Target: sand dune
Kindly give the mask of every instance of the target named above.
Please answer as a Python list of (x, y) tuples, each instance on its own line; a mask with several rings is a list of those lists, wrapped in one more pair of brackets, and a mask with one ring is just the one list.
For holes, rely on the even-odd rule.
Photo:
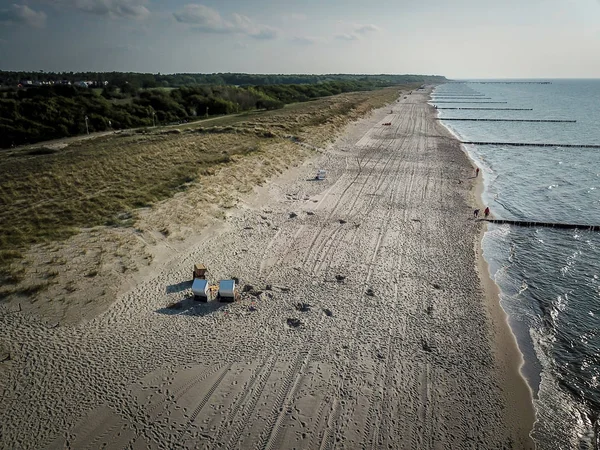
[[(319, 157), (269, 184), (228, 220), (228, 225), (215, 238), (177, 256), (156, 275), (117, 300), (106, 313), (79, 327), (50, 328), (18, 314), (2, 315), (0, 336), (21, 344), (21, 358), (13, 363), (0, 404), (1, 444), (3, 448), (285, 448), (403, 448), (424, 449), (527, 448), (530, 424), (515, 408), (531, 401), (508, 396), (505, 375), (493, 351), (496, 338), (476, 265), (475, 241), (480, 225), (471, 220), (470, 184), (471, 166), (458, 144), (434, 119), (434, 111), (426, 103), (426, 93), (414, 93), (408, 97), (350, 126), (345, 134)], [(234, 275), (263, 292), (234, 304), (194, 303), (186, 284), (194, 262), (207, 263), (213, 280)], [(318, 167), (329, 171), (326, 181), (311, 181)], [(172, 302), (181, 302), (181, 309), (165, 308)]]

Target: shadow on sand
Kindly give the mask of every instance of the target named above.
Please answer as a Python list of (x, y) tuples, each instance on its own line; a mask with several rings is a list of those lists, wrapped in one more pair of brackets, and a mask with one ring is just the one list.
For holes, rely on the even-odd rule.
[(193, 296), (189, 296), (164, 308), (157, 309), (156, 313), (174, 316), (177, 315), (202, 316), (210, 315), (227, 306), (229, 303), (220, 302), (216, 300), (212, 300), (207, 303), (194, 300)]
[(176, 284), (170, 285), (166, 287), (166, 293), (169, 294), (178, 293), (191, 288), (192, 284), (192, 280), (188, 280)]

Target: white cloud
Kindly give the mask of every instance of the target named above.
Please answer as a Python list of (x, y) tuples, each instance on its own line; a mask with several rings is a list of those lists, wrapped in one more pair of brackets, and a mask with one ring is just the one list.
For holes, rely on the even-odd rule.
[(150, 12), (146, 6), (149, 0), (53, 0), (52, 3), (56, 6), (67, 8), (86, 13), (101, 16), (107, 16), (112, 18), (143, 19), (149, 16)]
[(194, 25), (194, 28), (200, 31), (216, 33), (224, 32), (226, 33), (230, 32), (231, 25), (222, 18), (218, 11), (203, 5), (197, 4), (187, 4), (182, 11), (174, 13), (172, 14), (178, 22), (188, 24)]
[(307, 16), (305, 14), (299, 13), (288, 13), (290, 14), (285, 14), (281, 16), (283, 20), (288, 21), (302, 21), (307, 20)]
[(275, 39), (278, 35), (278, 29), (257, 23), (248, 17), (240, 14), (234, 13), (231, 20), (227, 20), (222, 17), (219, 12), (211, 8), (201, 4), (188, 4), (181, 11), (173, 13), (174, 18), (179, 22), (190, 25), (192, 29), (202, 32), (211, 33), (241, 34), (258, 39)]
[(9, 8), (0, 10), (0, 23), (13, 24), (22, 24), (34, 27), (42, 27), (45, 25), (47, 16), (45, 12), (41, 11), (36, 11), (30, 8), (26, 5), (21, 5), (13, 4)]
[(360, 38), (355, 34), (347, 33), (343, 33), (335, 36), (335, 38), (339, 40), (352, 41), (358, 40)]
[(243, 34), (259, 39), (272, 39), (276, 38), (278, 33), (276, 29), (272, 27), (254, 23), (249, 17), (238, 14), (233, 14), (233, 27), (231, 28), (232, 32), (235, 32)]
[[(336, 34), (335, 38), (339, 40), (350, 41), (355, 41), (368, 34), (380, 31), (382, 29), (377, 26), (372, 24), (365, 24), (367, 25), (360, 24), (357, 24), (350, 26), (343, 27), (347, 29), (351, 28), (353, 30), (351, 32)], [(337, 21), (341, 24), (344, 24), (344, 21)]]
[(249, 34), (248, 35), (256, 39), (267, 40), (276, 39), (279, 33), (277, 29), (267, 26), (262, 26), (257, 30)]
[(368, 25), (356, 25), (354, 29), (355, 33), (363, 34), (363, 35), (371, 32), (375, 32), (380, 31), (380, 28), (375, 25), (371, 24), (366, 24)]
[(318, 43), (322, 40), (316, 37), (306, 36), (296, 36), (291, 39), (291, 42), (302, 45), (313, 45)]

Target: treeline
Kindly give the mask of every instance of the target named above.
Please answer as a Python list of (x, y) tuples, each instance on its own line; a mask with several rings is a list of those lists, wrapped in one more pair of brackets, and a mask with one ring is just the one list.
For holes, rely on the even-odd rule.
[(197, 85), (262, 86), (284, 84), (313, 84), (331, 81), (344, 81), (379, 82), (395, 84), (416, 83), (437, 83), (446, 81), (445, 77), (424, 75), (393, 75), (389, 74), (371, 75), (338, 74), (316, 75), (254, 74), (232, 73), (197, 74), (192, 73), (170, 74), (129, 73), (117, 72), (64, 72), (60, 73), (46, 72), (26, 72), (0, 71), (0, 86), (15, 86), (24, 81), (43, 83), (52, 82), (56, 83), (64, 81), (74, 83), (85, 81), (90, 81), (98, 84), (106, 82), (116, 86), (120, 86), (127, 83), (137, 88), (174, 87)]
[(93, 132), (175, 123), (209, 115), (222, 115), (257, 109), (281, 109), (286, 103), (299, 102), (339, 93), (374, 89), (390, 83), (367, 81), (331, 81), (308, 85), (272, 85), (247, 87), (225, 86), (189, 86), (171, 89), (124, 90), (109, 86), (102, 89), (89, 89), (68, 85), (56, 85), (22, 89), (6, 90), (0, 94), (0, 147), (4, 148)]

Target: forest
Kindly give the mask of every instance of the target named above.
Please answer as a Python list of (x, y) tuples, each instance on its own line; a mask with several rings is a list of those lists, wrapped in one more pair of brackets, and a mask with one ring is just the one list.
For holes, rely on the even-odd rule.
[[(403, 76), (363, 76), (339, 75), (340, 79), (327, 81), (319, 80), (321, 76), (257, 75), (229, 74), (203, 75), (190, 75), (193, 79), (186, 81), (184, 75), (168, 75), (170, 84), (184, 83), (179, 87), (149, 87), (145, 81), (147, 74), (98, 74), (90, 73), (73, 75), (72, 81), (63, 74), (39, 74), (37, 79), (26, 78), (32, 73), (10, 72), (12, 84), (0, 89), (0, 149), (88, 133), (177, 123), (212, 116), (236, 113), (258, 109), (279, 109), (286, 104), (305, 101), (346, 92), (370, 90), (397, 84)], [(295, 80), (313, 81), (294, 84), (270, 84), (270, 81), (282, 81), (279, 77)], [(74, 81), (86, 77), (90, 87)], [(55, 81), (55, 84), (26, 84), (33, 81), (44, 82)], [(8, 72), (0, 72), (0, 79), (6, 82)], [(255, 81), (254, 85), (243, 85), (241, 81)], [(148, 74), (158, 83), (161, 76)], [(426, 77), (422, 77), (412, 82), (424, 82)], [(207, 81), (212, 84), (204, 84), (199, 81)]]
[(179, 87), (199, 84), (206, 85), (261, 86), (279, 84), (312, 84), (330, 81), (362, 81), (381, 82), (394, 84), (419, 83), (425, 82), (429, 83), (446, 81), (445, 77), (430, 75), (391, 75), (387, 74), (373, 75), (334, 74), (316, 75), (223, 73), (204, 74), (192, 73), (164, 74), (109, 72), (66, 72), (58, 73), (38, 71), (40, 72), (32, 72), (0, 71), (0, 86), (17, 86), (21, 81), (28, 80), (34, 82), (55, 82), (64, 81), (74, 83), (81, 81), (91, 81), (99, 84), (106, 82), (112, 85), (120, 86), (127, 83), (139, 88), (172, 87)]

